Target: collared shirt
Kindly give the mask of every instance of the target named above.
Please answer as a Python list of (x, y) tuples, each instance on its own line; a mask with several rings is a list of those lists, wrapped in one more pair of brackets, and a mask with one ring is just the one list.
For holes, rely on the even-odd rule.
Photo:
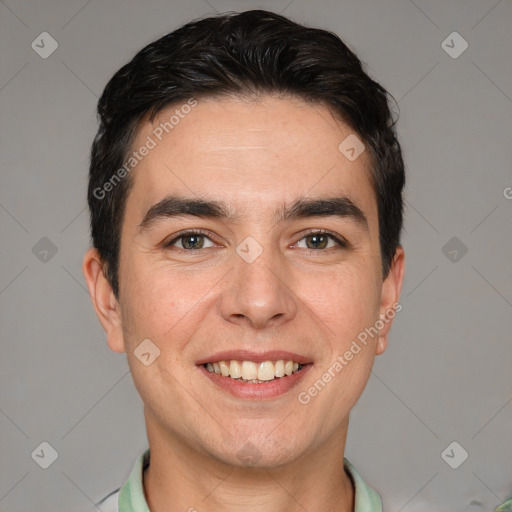
[(494, 512), (512, 512), (512, 497), (496, 508)]
[[(149, 448), (138, 457), (127, 481), (122, 488), (112, 493), (106, 498), (98, 504), (103, 512), (150, 512), (145, 497), (143, 486), (143, 476), (144, 470), (149, 466)], [(380, 495), (366, 484), (353, 465), (344, 457), (344, 467), (351, 478), (355, 489), (355, 505), (354, 512), (382, 512), (382, 503)]]

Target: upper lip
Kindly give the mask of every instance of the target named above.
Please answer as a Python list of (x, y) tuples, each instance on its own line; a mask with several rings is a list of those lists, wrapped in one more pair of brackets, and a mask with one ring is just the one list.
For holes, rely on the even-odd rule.
[(196, 365), (201, 365), (214, 362), (231, 360), (259, 362), (283, 360), (291, 360), (303, 364), (307, 364), (312, 362), (312, 360), (304, 356), (294, 353), (288, 351), (278, 350), (259, 352), (243, 349), (231, 350), (221, 351), (200, 359), (196, 361)]

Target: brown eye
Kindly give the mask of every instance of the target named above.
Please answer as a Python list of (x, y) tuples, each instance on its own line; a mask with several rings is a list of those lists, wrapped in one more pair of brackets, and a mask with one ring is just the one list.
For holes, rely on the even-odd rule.
[(327, 235), (323, 234), (312, 234), (305, 237), (305, 238), (311, 242), (307, 244), (308, 248), (313, 249), (324, 249), (327, 247), (329, 238)]
[[(208, 236), (200, 232), (186, 232), (188, 233), (183, 233), (169, 242), (165, 244), (164, 248), (175, 247), (178, 249), (185, 250), (196, 250), (211, 247), (213, 246), (213, 244)], [(207, 246), (204, 244), (207, 240), (211, 242), (211, 245)]]
[(188, 249), (195, 249), (202, 248), (204, 244), (204, 239), (203, 235), (188, 235), (180, 237), (182, 240), (182, 244), (183, 248)]
[[(335, 247), (347, 247), (347, 243), (346, 243), (337, 237), (332, 234), (321, 231), (316, 232), (312, 232), (303, 237), (298, 243), (299, 243), (303, 240), (306, 240), (305, 248), (311, 250), (320, 250)], [(334, 242), (334, 244), (332, 243), (329, 245), (330, 240)]]

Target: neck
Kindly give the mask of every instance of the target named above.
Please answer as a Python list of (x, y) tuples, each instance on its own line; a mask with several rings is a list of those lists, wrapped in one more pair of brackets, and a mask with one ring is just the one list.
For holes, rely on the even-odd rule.
[(278, 467), (254, 468), (241, 468), (226, 464), (211, 456), (207, 456), (194, 450), (187, 444), (154, 426), (148, 426), (148, 437), (150, 449), (150, 464), (144, 474), (143, 483), (147, 502), (151, 512), (236, 512), (305, 512), (354, 512), (354, 490), (352, 481), (343, 468), (343, 459), (348, 421), (343, 433), (339, 433), (314, 451)]

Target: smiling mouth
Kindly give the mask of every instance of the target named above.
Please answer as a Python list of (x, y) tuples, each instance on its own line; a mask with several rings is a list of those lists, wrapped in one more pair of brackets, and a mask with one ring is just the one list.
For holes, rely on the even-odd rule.
[(203, 364), (207, 371), (242, 383), (265, 384), (290, 375), (300, 372), (304, 365), (300, 363), (290, 360), (263, 361), (261, 362), (230, 360), (224, 360), (216, 362), (210, 362)]

